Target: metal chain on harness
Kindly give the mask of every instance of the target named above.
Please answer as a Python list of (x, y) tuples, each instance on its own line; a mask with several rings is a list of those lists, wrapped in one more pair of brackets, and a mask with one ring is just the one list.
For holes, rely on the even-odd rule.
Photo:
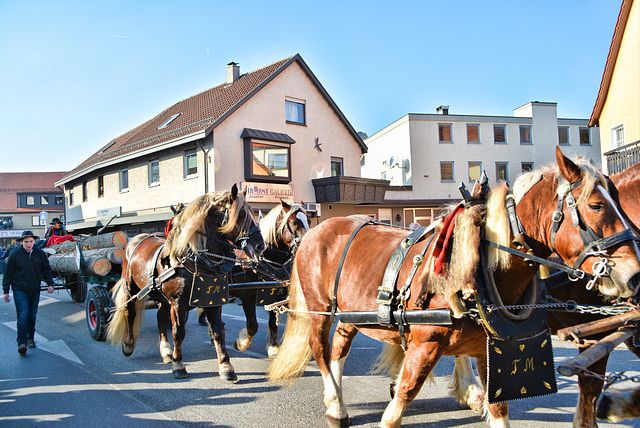
[(510, 310), (518, 310), (530, 308), (541, 309), (547, 309), (559, 311), (574, 312), (584, 314), (592, 314), (609, 316), (622, 314), (638, 309), (628, 305), (607, 306), (585, 305), (581, 305), (572, 300), (564, 302), (551, 296), (547, 295), (547, 299), (554, 301), (554, 303), (535, 304), (527, 305), (510, 305), (504, 306), (488, 305), (487, 310), (489, 313), (493, 311), (505, 309)]
[(627, 381), (631, 381), (635, 383), (640, 383), (640, 375), (630, 376), (624, 375), (625, 371), (615, 372), (609, 375), (601, 375), (580, 366), (578, 375), (581, 375), (598, 379), (605, 383), (603, 390), (605, 390), (615, 383), (620, 382)]

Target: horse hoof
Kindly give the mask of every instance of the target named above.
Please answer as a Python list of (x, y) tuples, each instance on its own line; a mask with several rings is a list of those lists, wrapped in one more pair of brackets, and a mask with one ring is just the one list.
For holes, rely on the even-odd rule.
[(274, 346), (269, 346), (268, 349), (268, 357), (269, 359), (273, 359), (277, 356), (279, 348), (280, 347)]
[(165, 355), (167, 356), (163, 356), (163, 362), (166, 363), (172, 363), (172, 361), (173, 361), (171, 356), (169, 355)]
[(327, 419), (328, 425), (332, 428), (346, 428), (350, 426), (349, 419), (348, 415), (347, 417), (341, 419), (337, 419), (333, 417), (327, 415)]
[(122, 347), (122, 351), (124, 355), (124, 356), (128, 357), (132, 355), (134, 349), (132, 347), (130, 348), (123, 345)]
[(177, 369), (172, 372), (174, 378), (177, 379), (183, 379), (189, 377), (189, 375), (186, 369)]
[(221, 379), (222, 379), (228, 382), (234, 383), (238, 381), (238, 378), (235, 372), (221, 372), (223, 373), (219, 373)]
[[(241, 351), (239, 348), (238, 344), (238, 340), (236, 340), (238, 339), (234, 340), (233, 344), (233, 348), (236, 350)], [(243, 349), (242, 351), (244, 351)]]

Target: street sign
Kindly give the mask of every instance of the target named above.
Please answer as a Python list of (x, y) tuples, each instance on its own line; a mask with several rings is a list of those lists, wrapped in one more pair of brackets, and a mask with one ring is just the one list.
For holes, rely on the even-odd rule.
[(39, 219), (40, 225), (46, 225), (47, 223), (47, 212), (45, 211), (43, 211), (39, 213)]

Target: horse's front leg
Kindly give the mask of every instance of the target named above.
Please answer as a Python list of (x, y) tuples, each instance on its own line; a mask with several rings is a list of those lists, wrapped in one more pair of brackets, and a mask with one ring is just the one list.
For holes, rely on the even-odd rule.
[(331, 425), (336, 426), (348, 426), (349, 421), (342, 395), (342, 376), (345, 361), (350, 351), (352, 342), (358, 331), (353, 325), (345, 324), (339, 321), (333, 336), (331, 352), (330, 368), (331, 376), (323, 376), (324, 384), (324, 401), (326, 409), (326, 415)]
[(170, 306), (168, 303), (158, 302), (157, 321), (160, 339), (159, 350), (164, 363), (172, 363), (172, 350), (169, 343), (168, 332), (170, 321)]
[(474, 411), (478, 413), (482, 413), (484, 400), (484, 389), (477, 379), (474, 373), (471, 358), (467, 356), (464, 355), (455, 357), (455, 363), (454, 370), (450, 387), (450, 393), (460, 404), (469, 406)]
[(212, 341), (217, 353), (219, 367), (218, 369), (220, 377), (225, 380), (231, 382), (236, 382), (238, 379), (233, 367), (230, 362), (230, 357), (227, 351), (225, 341), (225, 334), (224, 323), (222, 320), (222, 306), (217, 306), (213, 307), (207, 307), (205, 310), (210, 326)]
[[(506, 428), (511, 426), (508, 418), (508, 403), (499, 403), (489, 404), (486, 400), (486, 395), (485, 393), (486, 412), (486, 416), (491, 427), (496, 428)], [(476, 361), (478, 372), (485, 390), (486, 390), (487, 380), (487, 362), (486, 353), (480, 357), (476, 357)]]
[(280, 316), (273, 311), (269, 311), (268, 331), (267, 350), (269, 359), (274, 359), (278, 352), (279, 347), (278, 342), (278, 322), (279, 324), (278, 316)]
[(233, 344), (233, 347), (237, 350), (242, 352), (249, 348), (252, 342), (252, 340), (258, 330), (258, 324), (256, 312), (256, 302), (257, 300), (255, 291), (247, 293), (241, 298), (243, 311), (244, 311), (246, 320), (246, 328), (242, 329)]
[(189, 376), (185, 366), (184, 366), (181, 348), (183, 340), (184, 340), (186, 331), (185, 327), (188, 309), (187, 305), (179, 305), (177, 301), (173, 301), (170, 308), (170, 315), (172, 323), (172, 335), (174, 344), (174, 348), (172, 358), (172, 369), (173, 377), (177, 379), (185, 378)]
[[(597, 427), (596, 412), (597, 401), (602, 391), (604, 381), (598, 378), (591, 376), (584, 376), (578, 375), (579, 395), (577, 406), (574, 414), (573, 427)], [(600, 375), (605, 375), (606, 369), (609, 356), (607, 355), (588, 367), (589, 370)]]
[(424, 383), (428, 378), (431, 371), (443, 353), (444, 348), (439, 342), (411, 342), (408, 346), (407, 350), (397, 383), (394, 397), (385, 410), (383, 414), (380, 426), (387, 428), (400, 426), (404, 412), (409, 404), (414, 400)]
[(125, 356), (128, 357), (132, 354), (135, 348), (136, 336), (135, 328), (136, 328), (135, 324), (137, 312), (136, 311), (136, 301), (131, 301), (126, 304), (125, 309), (126, 331), (124, 340), (122, 344), (122, 351)]

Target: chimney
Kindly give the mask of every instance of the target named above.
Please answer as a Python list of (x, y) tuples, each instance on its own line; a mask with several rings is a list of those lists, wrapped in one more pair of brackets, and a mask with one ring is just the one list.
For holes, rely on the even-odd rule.
[(230, 84), (234, 82), (239, 79), (240, 73), (240, 68), (238, 64), (238, 63), (231, 61), (233, 62), (228, 63), (227, 66), (227, 83)]
[(436, 108), (436, 112), (443, 115), (448, 115), (449, 106), (447, 105), (440, 105), (440, 106)]

